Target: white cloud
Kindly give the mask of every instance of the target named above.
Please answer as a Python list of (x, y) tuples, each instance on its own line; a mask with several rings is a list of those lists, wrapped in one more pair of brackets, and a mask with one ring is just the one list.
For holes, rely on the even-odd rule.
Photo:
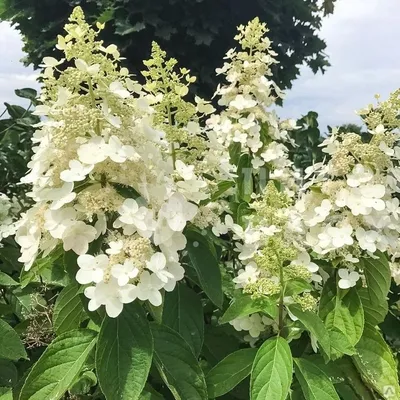
[(29, 103), (23, 99), (19, 98), (15, 95), (14, 90), (19, 88), (28, 87), (38, 89), (39, 85), (36, 81), (37, 73), (30, 67), (27, 68), (23, 66), (21, 60), (25, 55), (22, 50), (23, 43), (18, 32), (10, 26), (9, 22), (0, 22), (0, 48), (1, 52), (0, 73), (0, 114), (2, 111), (2, 106), (4, 102), (25, 106)]
[(398, 88), (400, 80), (400, 48), (397, 43), (400, 36), (400, 17), (398, 0), (339, 0), (333, 15), (325, 19), (320, 34), (327, 41), (327, 51), (332, 65), (324, 75), (320, 74), (314, 75), (305, 67), (301, 69), (301, 77), (293, 83), (293, 88), (288, 92), (283, 108), (277, 112), (284, 117), (296, 117), (306, 113), (310, 110), (318, 111), (320, 117), (320, 125), (324, 130), (327, 125), (337, 125), (350, 122), (360, 123), (360, 119), (355, 115), (355, 111), (375, 101), (374, 95), (380, 93), (384, 99), (391, 92)]

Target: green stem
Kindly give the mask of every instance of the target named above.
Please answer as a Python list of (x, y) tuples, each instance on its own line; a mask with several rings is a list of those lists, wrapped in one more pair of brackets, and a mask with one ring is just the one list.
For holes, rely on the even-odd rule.
[(283, 265), (277, 253), (276, 254), (277, 259), (279, 266), (280, 289), (279, 306), (279, 316), (278, 325), (279, 333), (278, 333), (280, 336), (284, 327), (284, 295), (285, 287), (284, 282)]
[[(172, 141), (170, 145), (172, 161), (173, 165), (173, 169), (175, 170), (176, 158), (176, 154), (174, 144)], [(169, 106), (169, 104), (167, 110), (168, 117), (168, 121), (170, 125), (171, 127), (173, 123), (172, 117), (171, 110)]]

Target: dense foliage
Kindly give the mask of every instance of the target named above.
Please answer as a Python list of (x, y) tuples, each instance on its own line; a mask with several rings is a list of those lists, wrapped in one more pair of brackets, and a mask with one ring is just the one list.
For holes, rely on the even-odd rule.
[(32, 114), (32, 107), (36, 102), (37, 92), (33, 89), (25, 88), (15, 90), (16, 95), (30, 101), (30, 105), (26, 109), (18, 105), (13, 105), (6, 103), (3, 111), (0, 117), (0, 192), (12, 197), (16, 196), (20, 200), (24, 200), (24, 194), (27, 190), (26, 186), (18, 185), (19, 181), (27, 172), (28, 168), (27, 164), (32, 155), (32, 145), (31, 138), (35, 129), (33, 126), (40, 121), (39, 117)]
[(214, 73), (226, 50), (234, 45), (233, 38), (237, 26), (246, 22), (257, 16), (266, 21), (270, 29), (273, 48), (277, 53), (280, 65), (272, 68), (275, 82), (282, 88), (289, 87), (298, 74), (300, 65), (306, 63), (314, 72), (325, 69), (329, 64), (324, 51), (326, 44), (317, 34), (323, 16), (332, 12), (334, 0), (326, 0), (322, 2), (315, 0), (252, 0), (245, 2), (238, 0), (151, 0), (87, 0), (83, 2), (74, 0), (0, 0), (0, 19), (11, 20), (22, 33), (25, 41), (24, 51), (28, 54), (25, 63), (32, 63), (37, 67), (43, 58), (52, 54), (57, 35), (62, 34), (64, 23), (75, 5), (81, 4), (90, 23), (108, 21), (106, 28), (101, 35), (106, 43), (115, 43), (126, 58), (125, 64), (133, 73), (138, 74), (142, 69), (142, 60), (149, 58), (151, 42), (156, 40), (169, 55), (176, 58), (191, 71), (199, 79), (193, 87), (198, 94), (210, 97), (219, 81)]
[(367, 135), (335, 128), (328, 137), (320, 139), (315, 112), (299, 120), (280, 120), (271, 107), (283, 93), (270, 76), (277, 57), (266, 34), (269, 30), (257, 18), (238, 28), (236, 49), (229, 50), (218, 73), (224, 77), (224, 84), (216, 89), (219, 111), (209, 101), (196, 96), (192, 102), (188, 94), (195, 77), (154, 43), (143, 73), (144, 85), (137, 82), (125, 67), (121, 68), (118, 47), (97, 40), (105, 25), (89, 26), (80, 7), (75, 8), (56, 47), (63, 53), (43, 59), (43, 89), (33, 114), (44, 117), (35, 125), (33, 153), (28, 172), (21, 181), (32, 186), (28, 195), (33, 204), (19, 211), (7, 197), (1, 197), (2, 235), (0, 286), (0, 394), (9, 399), (30, 400), (55, 399), (150, 399), (353, 400), (399, 399), (398, 365), (400, 210), (398, 195), (400, 175), (400, 90), (393, 93), (389, 99), (359, 111), (369, 130)]

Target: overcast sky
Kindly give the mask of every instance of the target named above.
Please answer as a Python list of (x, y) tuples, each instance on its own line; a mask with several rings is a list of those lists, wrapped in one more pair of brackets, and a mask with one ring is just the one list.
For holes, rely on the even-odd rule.
[[(374, 94), (379, 93), (384, 97), (400, 86), (400, 0), (338, 0), (334, 14), (324, 20), (320, 36), (327, 41), (327, 51), (332, 65), (324, 75), (320, 74), (315, 75), (306, 67), (302, 68), (300, 77), (294, 82), (293, 87), (287, 94), (283, 109), (279, 109), (279, 114), (285, 117), (297, 118), (311, 110), (317, 111), (320, 116), (320, 124), (324, 131), (327, 124), (334, 125), (359, 121), (354, 111), (374, 101)], [(0, 103), (17, 101), (13, 89), (25, 87), (39, 87), (35, 82), (35, 72), (30, 68), (25, 68), (19, 60), (23, 57), (22, 44), (18, 33), (10, 27), (8, 23), (4, 22), (0, 24), (0, 47), (1, 51), (0, 74)]]
[(281, 116), (290, 117), (305, 114), (310, 110), (318, 111), (322, 128), (329, 124), (333, 126), (351, 122), (359, 123), (359, 118), (354, 112), (375, 101), (374, 95), (379, 93), (384, 99), (391, 92), (400, 87), (400, 0), (338, 0), (334, 14), (324, 20), (320, 35), (327, 41), (327, 52), (331, 65), (325, 74), (314, 75), (309, 69), (303, 67), (301, 77), (294, 82), (293, 87), (287, 94), (283, 109), (279, 112)]

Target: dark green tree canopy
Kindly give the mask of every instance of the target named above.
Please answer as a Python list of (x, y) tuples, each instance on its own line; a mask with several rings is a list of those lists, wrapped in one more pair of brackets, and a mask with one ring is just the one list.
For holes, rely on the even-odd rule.
[(280, 62), (273, 71), (276, 82), (283, 88), (289, 88), (299, 72), (299, 66), (305, 63), (315, 72), (324, 70), (329, 64), (324, 51), (326, 43), (317, 35), (323, 16), (332, 12), (334, 0), (325, 0), (322, 6), (320, 0), (130, 0), (0, 0), (0, 19), (9, 20), (22, 32), (25, 43), (24, 49), (27, 54), (25, 63), (38, 67), (43, 57), (52, 55), (57, 35), (62, 33), (62, 28), (73, 7), (81, 5), (90, 23), (97, 20), (107, 22), (106, 28), (103, 32), (103, 38), (107, 44), (114, 43), (119, 47), (123, 56), (127, 58), (127, 66), (132, 71), (137, 73), (143, 68), (142, 60), (149, 57), (152, 40), (157, 41), (170, 57), (178, 58), (180, 65), (191, 69), (198, 79), (196, 88), (199, 94), (210, 97), (218, 82), (214, 72), (226, 51), (233, 46), (237, 25), (245, 23), (257, 16), (268, 25), (271, 31), (269, 35), (275, 45), (274, 49), (278, 54), (277, 58)]

